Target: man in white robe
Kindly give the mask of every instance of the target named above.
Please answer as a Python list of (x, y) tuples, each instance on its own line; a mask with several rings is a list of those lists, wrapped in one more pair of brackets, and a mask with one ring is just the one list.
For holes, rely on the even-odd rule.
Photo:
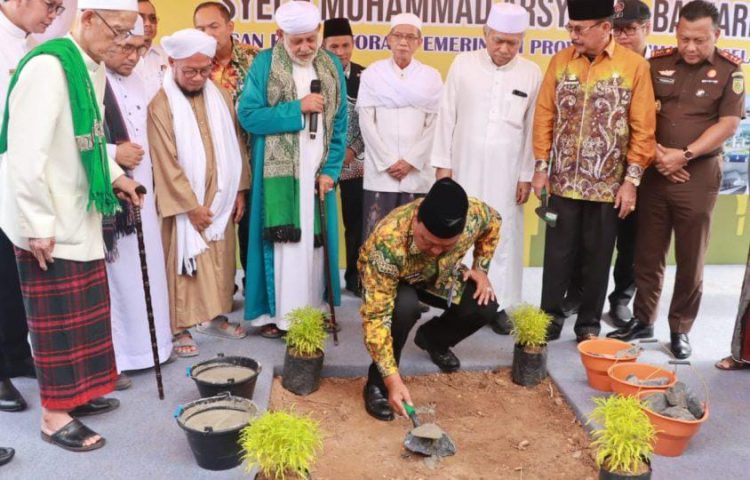
[(418, 61), (414, 57), (422, 42), (422, 21), (412, 13), (393, 16), (387, 40), (393, 57), (375, 62), (362, 73), (357, 104), (361, 131), (365, 146), (363, 217), (363, 239), (367, 238), (377, 223), (393, 209), (410, 202), (427, 193), (435, 179), (434, 170), (430, 164), (430, 159), (435, 123), (442, 86), (442, 78), (437, 70)]
[[(155, 203), (153, 174), (147, 135), (147, 100), (143, 80), (133, 71), (146, 48), (142, 20), (139, 16), (132, 34), (125, 43), (114, 48), (105, 59), (107, 80), (116, 102), (114, 110), (119, 109), (129, 141), (108, 145), (108, 153), (126, 172), (147, 189), (141, 214), (152, 304), (160, 362), (168, 361), (172, 350), (166, 271), (159, 222)], [(137, 238), (131, 227), (125, 235), (118, 232), (116, 258), (107, 264), (108, 283), (110, 289), (113, 343), (117, 368), (119, 375), (116, 389), (127, 389), (131, 383), (123, 371), (144, 369), (154, 366)], [(116, 112), (107, 112), (108, 117)]]
[(163, 79), (169, 64), (167, 55), (161, 46), (153, 42), (158, 33), (158, 19), (155, 7), (150, 0), (138, 0), (139, 15), (143, 19), (144, 25), (145, 40), (147, 49), (136, 68), (136, 73), (142, 77), (145, 85), (145, 98), (150, 102), (162, 86)]
[(469, 195), (485, 201), (499, 212), (503, 220), (499, 246), (494, 255), (489, 272), (490, 279), (495, 289), (499, 307), (498, 315), (490, 325), (497, 334), (509, 334), (510, 326), (505, 309), (521, 302), (524, 242), (523, 229), (523, 205), (528, 200), (534, 165), (532, 150), (532, 127), (535, 103), (542, 76), (539, 66), (518, 55), (529, 20), (529, 13), (522, 7), (507, 3), (498, 3), (492, 6), (484, 32), (487, 49), (458, 54), (450, 68), (440, 105), (432, 154), (432, 166), (436, 167), (438, 178), (451, 177), (464, 187)]

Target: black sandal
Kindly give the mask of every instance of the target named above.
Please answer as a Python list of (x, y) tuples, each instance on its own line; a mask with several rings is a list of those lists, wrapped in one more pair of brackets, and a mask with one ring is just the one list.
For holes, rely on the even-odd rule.
[(285, 336), (287, 332), (278, 328), (275, 324), (268, 324), (261, 327), (261, 328), (259, 333), (261, 337), (273, 339), (277, 338), (281, 338)]
[(120, 402), (118, 399), (112, 398), (99, 397), (79, 406), (68, 412), (71, 417), (80, 417), (91, 416), (106, 413), (116, 409), (120, 406)]
[(98, 449), (104, 446), (106, 442), (102, 436), (97, 442), (85, 447), (84, 442), (98, 434), (76, 419), (74, 419), (52, 435), (41, 432), (41, 436), (44, 441), (60, 447), (66, 450), (74, 452), (86, 452)]

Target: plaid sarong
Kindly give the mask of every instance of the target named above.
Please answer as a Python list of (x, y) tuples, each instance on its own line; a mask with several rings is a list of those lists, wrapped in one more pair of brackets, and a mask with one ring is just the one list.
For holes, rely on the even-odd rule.
[(113, 391), (117, 375), (111, 333), (109, 293), (104, 260), (81, 262), (56, 259), (45, 272), (40, 269), (37, 261), (30, 252), (15, 247), (16, 259), (37, 372), (42, 406), (54, 410), (69, 410)]

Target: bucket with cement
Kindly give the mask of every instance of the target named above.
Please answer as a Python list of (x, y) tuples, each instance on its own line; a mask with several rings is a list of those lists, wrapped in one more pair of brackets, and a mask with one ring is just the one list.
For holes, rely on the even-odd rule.
[(199, 466), (209, 470), (224, 470), (236, 467), (242, 462), (239, 441), (240, 431), (258, 416), (258, 407), (250, 400), (225, 393), (216, 397), (206, 398), (186, 404), (177, 408), (175, 415), (178, 424), (186, 433), (189, 445)]
[(223, 392), (228, 392), (236, 396), (252, 399), (257, 379), (262, 369), (260, 364), (251, 358), (235, 356), (226, 357), (220, 352), (216, 358), (199, 363), (188, 369), (188, 375), (195, 381), (201, 396), (204, 398), (216, 396)]

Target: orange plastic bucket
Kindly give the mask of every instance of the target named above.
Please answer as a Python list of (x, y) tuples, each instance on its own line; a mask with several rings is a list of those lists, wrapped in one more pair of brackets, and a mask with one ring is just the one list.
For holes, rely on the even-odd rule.
[[(709, 408), (708, 403), (704, 402), (705, 414), (700, 420), (690, 421), (676, 419), (664, 416), (652, 411), (645, 407), (642, 408), (651, 421), (657, 433), (654, 448), (655, 453), (662, 456), (674, 457), (679, 456), (686, 450), (692, 437), (697, 433), (702, 425), (709, 418)], [(662, 393), (657, 390), (642, 390), (637, 396), (642, 399), (650, 393)]]
[[(613, 365), (608, 369), (608, 373), (611, 383), (611, 390), (616, 393), (626, 396), (636, 396), (640, 391), (647, 390), (656, 390), (663, 391), (673, 386), (677, 381), (677, 376), (672, 372), (654, 365), (634, 362), (618, 363)], [(643, 386), (628, 382), (624, 379), (632, 374), (642, 380), (647, 380), (661, 377), (665, 377), (670, 380), (666, 385), (660, 386)]]
[(629, 343), (618, 340), (605, 338), (598, 338), (584, 341), (578, 344), (578, 350), (587, 375), (588, 382), (591, 387), (598, 390), (606, 392), (612, 391), (611, 380), (608, 375), (608, 370), (613, 364), (630, 363), (637, 361), (637, 355), (631, 355), (620, 358), (615, 358), (615, 353), (633, 346)]

